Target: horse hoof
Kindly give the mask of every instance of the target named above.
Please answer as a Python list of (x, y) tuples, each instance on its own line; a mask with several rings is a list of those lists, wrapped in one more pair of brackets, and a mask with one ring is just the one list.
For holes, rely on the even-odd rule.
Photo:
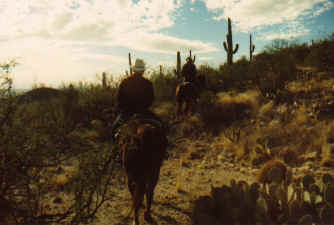
[(145, 221), (150, 222), (154, 221), (153, 220), (153, 219), (150, 213), (146, 211), (144, 213), (144, 217)]
[(139, 225), (139, 222), (137, 222), (134, 220), (132, 224), (133, 225)]

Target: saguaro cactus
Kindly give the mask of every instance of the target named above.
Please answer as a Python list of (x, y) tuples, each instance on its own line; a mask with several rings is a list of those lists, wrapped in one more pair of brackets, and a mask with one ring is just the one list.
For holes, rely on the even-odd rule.
[(177, 51), (177, 62), (176, 69), (174, 69), (175, 76), (176, 75), (179, 79), (181, 76), (181, 58), (180, 53), (181, 52)]
[(252, 36), (250, 33), (250, 45), (249, 49), (250, 55), (250, 63), (252, 60), (253, 53), (255, 49), (255, 46), (252, 42)]
[(181, 60), (180, 51), (177, 51), (177, 63), (176, 72), (175, 72), (178, 78), (179, 77), (181, 76)]
[(190, 56), (189, 56), (192, 62), (194, 63), (195, 61), (195, 57), (196, 57), (195, 55), (192, 59), (192, 54), (190, 49)]
[(106, 76), (106, 72), (103, 72), (102, 75), (102, 86), (104, 89), (107, 88)]
[(129, 72), (130, 70), (130, 75), (132, 75), (132, 66), (131, 59), (131, 55), (129, 52), (128, 56), (129, 60), (129, 65), (130, 69)]
[(232, 29), (231, 22), (230, 18), (228, 18), (228, 32), (226, 36), (227, 42), (225, 40), (223, 43), (224, 48), (227, 53), (227, 59), (228, 65), (232, 65), (233, 63), (233, 54), (235, 54), (238, 50), (239, 45), (237, 42), (236, 47), (233, 51)]

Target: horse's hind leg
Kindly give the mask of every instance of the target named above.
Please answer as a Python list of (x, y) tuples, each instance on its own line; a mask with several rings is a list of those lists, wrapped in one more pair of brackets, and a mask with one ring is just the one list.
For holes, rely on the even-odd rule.
[(186, 100), (186, 101), (185, 105), (186, 103), (185, 111), (185, 115), (189, 115), (191, 110), (191, 101), (190, 100)]
[(133, 225), (139, 225), (139, 211), (142, 204), (144, 198), (145, 188), (145, 184), (143, 183), (137, 183), (136, 186), (135, 191), (133, 197), (133, 202), (134, 214), (134, 218)]
[(153, 220), (151, 216), (151, 206), (153, 198), (154, 192), (155, 187), (158, 181), (160, 173), (160, 166), (156, 166), (158, 167), (154, 169), (153, 172), (152, 176), (147, 188), (146, 193), (146, 210), (144, 213), (144, 219), (147, 221), (151, 221)]
[(177, 103), (177, 116), (180, 116), (182, 111), (183, 101), (182, 100), (178, 100)]

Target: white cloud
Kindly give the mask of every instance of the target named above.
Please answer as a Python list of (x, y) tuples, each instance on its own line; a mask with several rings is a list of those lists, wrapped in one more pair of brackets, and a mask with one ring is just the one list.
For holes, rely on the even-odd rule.
[[(0, 0), (0, 25), (2, 29), (0, 36), (0, 46), (1, 52), (5, 59), (19, 55), (21, 64), (15, 71), (16, 83), (18, 87), (30, 87), (36, 76), (38, 82), (55, 85), (62, 81), (79, 80), (89, 76), (100, 70), (110, 70), (116, 73), (123, 72), (128, 66), (126, 57), (120, 57), (111, 52), (110, 47), (121, 46), (137, 50), (159, 53), (171, 53), (182, 47), (187, 42), (186, 47), (201, 51), (213, 51), (213, 47), (207, 44), (199, 42), (190, 42), (158, 34), (160, 30), (173, 26), (178, 15), (176, 10), (183, 6), (183, 0), (141, 0), (135, 3), (131, 0), (59, 0), (55, 1), (43, 0), (28, 1), (24, 0)], [(141, 32), (139, 37), (137, 31)]]
[(217, 20), (225, 19), (229, 16), (231, 18), (233, 23), (242, 31), (248, 31), (254, 28), (257, 28), (269, 25), (288, 23), (301, 17), (309, 15), (313, 13), (313, 15), (319, 15), (325, 11), (333, 7), (333, 4), (328, 0), (279, 0), (281, 1), (273, 0), (202, 0), (206, 5), (208, 9), (216, 14), (213, 18)]
[(61, 39), (84, 40), (111, 39), (117, 36), (121, 36), (130, 31), (137, 28), (147, 31), (155, 31), (172, 26), (174, 23), (173, 13), (182, 6), (181, 0), (166, 0), (162, 1), (144, 0), (134, 3), (130, 0), (74, 0), (70, 1), (66, 0), (49, 1), (45, 0), (36, 0), (32, 1), (18, 0), (14, 2), (11, 0), (3, 0), (0, 9), (0, 25), (6, 32), (2, 34), (8, 38), (14, 38), (29, 35), (39, 36), (43, 33), (49, 37)]
[(219, 51), (218, 49), (209, 44), (198, 41), (186, 40), (168, 36), (162, 34), (156, 33), (150, 33), (150, 34), (143, 32), (137, 31), (130, 35), (126, 38), (121, 38), (115, 41), (110, 45), (118, 45), (135, 49), (140, 51), (158, 53), (170, 54), (174, 54), (178, 51), (187, 53), (191, 50), (195, 53), (212, 52)]
[(277, 33), (265, 33), (260, 35), (259, 38), (259, 39), (269, 41), (276, 39), (285, 39), (283, 40), (295, 39), (301, 36), (305, 35), (311, 31), (309, 30), (305, 29), (307, 30), (300, 31), (293, 33), (283, 33), (285, 32)]
[(214, 57), (208, 56), (200, 56), (199, 59), (199, 61), (208, 62), (214, 59), (212, 58)]
[(277, 26), (279, 25), (274, 26), (275, 29), (271, 29), (275, 31), (266, 32), (268, 31), (263, 31), (259, 33), (258, 34), (258, 38), (261, 40), (266, 40), (268, 41), (276, 39), (285, 39), (287, 40), (292, 39), (296, 39), (302, 36), (304, 36), (310, 33), (312, 31), (309, 29), (304, 27), (304, 26), (300, 21), (296, 20), (296, 21), (291, 22), (283, 26), (281, 25)]
[(84, 47), (78, 46), (71, 46), (71, 42), (58, 42), (47, 40), (40, 38), (25, 38), (23, 39), (10, 41), (3, 43), (0, 42), (0, 49), (7, 54), (0, 59), (0, 61), (10, 58), (18, 58), (18, 62), (20, 63), (13, 72), (15, 88), (30, 88), (36, 81), (44, 83), (48, 85), (57, 86), (63, 82), (67, 82), (91, 79), (96, 72), (108, 69), (109, 68), (116, 73), (123, 72), (127, 62), (127, 59), (122, 57), (105, 54), (94, 54)]

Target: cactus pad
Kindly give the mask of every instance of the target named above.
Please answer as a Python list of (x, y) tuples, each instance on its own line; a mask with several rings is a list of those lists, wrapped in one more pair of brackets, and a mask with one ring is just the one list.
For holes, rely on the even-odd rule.
[(305, 175), (303, 178), (302, 182), (303, 184), (304, 189), (309, 190), (309, 188), (312, 184), (316, 183), (315, 182), (314, 178), (310, 175)]

